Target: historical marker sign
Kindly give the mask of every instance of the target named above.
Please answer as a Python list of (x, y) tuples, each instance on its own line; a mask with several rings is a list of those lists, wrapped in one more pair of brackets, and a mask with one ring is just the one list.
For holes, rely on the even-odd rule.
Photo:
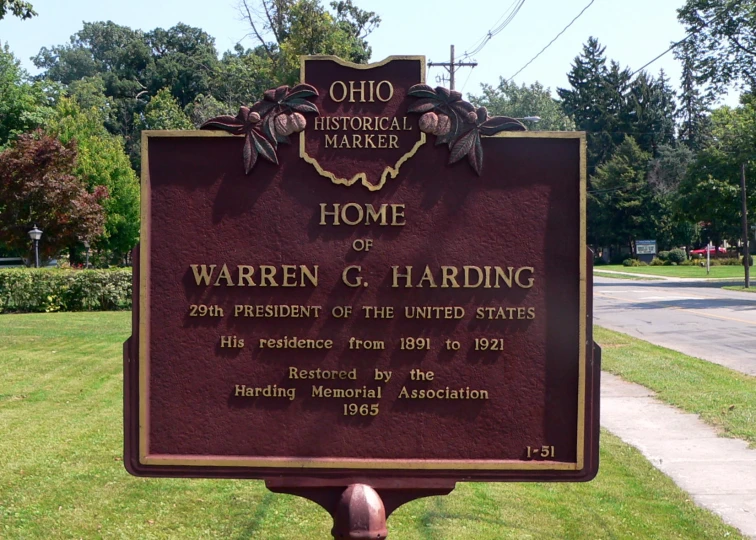
[(515, 119), (489, 117), (453, 92), (424, 86), (424, 59), (402, 56), (369, 66), (355, 66), (327, 56), (303, 59), (302, 85), (269, 91), (264, 100), (232, 117), (219, 117), (207, 123), (208, 131), (146, 132), (143, 139), (142, 234), (139, 251), (133, 337), (126, 343), (126, 467), (136, 475), (259, 478), (284, 477), (384, 479), (582, 480), (592, 479), (598, 468), (598, 371), (592, 353), (588, 259), (585, 237), (585, 139), (581, 133), (527, 133)]

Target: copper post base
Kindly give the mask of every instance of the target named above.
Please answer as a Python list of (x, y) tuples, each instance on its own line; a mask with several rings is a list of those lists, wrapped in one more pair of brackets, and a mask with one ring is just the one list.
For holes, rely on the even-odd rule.
[(335, 540), (379, 540), (387, 538), (388, 534), (386, 523), (386, 515), (383, 502), (377, 492), (370, 486), (363, 484), (351, 484), (343, 492), (333, 517), (334, 523), (332, 534)]

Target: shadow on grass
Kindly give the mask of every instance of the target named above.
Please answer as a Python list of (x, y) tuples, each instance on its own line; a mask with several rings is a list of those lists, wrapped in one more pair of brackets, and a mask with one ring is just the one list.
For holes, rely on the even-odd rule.
[(424, 540), (438, 540), (438, 528), (444, 524), (457, 520), (488, 525), (500, 535), (504, 530), (509, 531), (510, 537), (512, 532), (524, 533), (535, 538), (539, 536), (539, 531), (530, 529), (521, 523), (515, 523), (502, 517), (496, 517), (486, 514), (486, 507), (498, 508), (499, 502), (486, 492), (487, 485), (479, 486), (473, 482), (472, 487), (476, 501), (483, 504), (472, 506), (469, 512), (459, 512), (451, 511), (443, 498), (437, 497), (423, 514), (420, 520), (421, 530), (417, 531)]
[(247, 540), (254, 537), (255, 533), (258, 533), (261, 526), (273, 502), (276, 495), (270, 492), (266, 492), (263, 496), (262, 500), (257, 504), (253, 515), (249, 522), (240, 533), (235, 536), (236, 540)]

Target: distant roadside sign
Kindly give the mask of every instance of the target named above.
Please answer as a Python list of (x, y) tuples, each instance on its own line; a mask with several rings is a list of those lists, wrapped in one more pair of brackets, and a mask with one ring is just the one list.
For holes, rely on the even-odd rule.
[(656, 240), (636, 240), (636, 255), (655, 255), (657, 252)]

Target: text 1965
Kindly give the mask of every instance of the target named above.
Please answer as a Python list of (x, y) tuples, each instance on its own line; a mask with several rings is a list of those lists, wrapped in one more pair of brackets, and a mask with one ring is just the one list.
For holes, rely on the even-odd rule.
[(379, 404), (363, 404), (359, 405), (355, 403), (348, 403), (343, 405), (343, 414), (346, 416), (377, 416), (379, 412)]

